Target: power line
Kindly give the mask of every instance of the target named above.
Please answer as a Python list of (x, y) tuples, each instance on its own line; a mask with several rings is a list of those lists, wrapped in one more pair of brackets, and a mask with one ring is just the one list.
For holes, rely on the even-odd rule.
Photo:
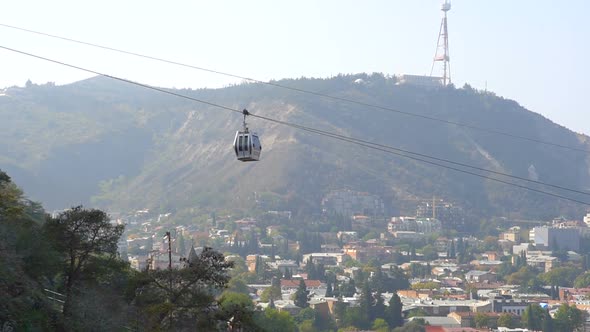
[[(329, 132), (302, 126), (300, 126), (300, 129), (308, 129), (317, 131), (322, 134), (331, 135), (338, 138), (349, 139), (362, 144), (370, 145), (384, 149), (426, 158), (447, 163), (490, 173), (527, 182), (550, 187), (584, 195), (590, 195), (589, 192), (569, 188), (540, 181), (530, 179), (505, 173), (479, 167), (443, 158), (436, 157), (421, 153), (419, 153), (382, 144), (368, 141), (362, 139), (351, 137)], [(260, 116), (255, 116), (270, 121), (274, 121), (274, 119), (267, 118)], [(291, 125), (287, 123), (282, 123), (286, 125)]]
[(242, 114), (242, 111), (238, 110), (225, 106), (202, 100), (181, 94), (165, 89), (122, 78), (106, 74), (100, 72), (70, 64), (63, 62), (40, 56), (30, 53), (18, 50), (3, 46), (0, 46), (0, 49), (4, 49), (13, 52), (25, 55), (71, 68), (101, 76), (131, 84), (145, 88), (157, 91), (182, 98), (188, 99), (194, 101), (208, 105), (224, 109)]
[(570, 146), (529, 137), (493, 129), (482, 127), (476, 125), (449, 120), (421, 114), (404, 111), (389, 107), (363, 102), (356, 100), (298, 88), (252, 78), (226, 72), (203, 67), (187, 64), (175, 61), (120, 49), (70, 38), (24, 28), (6, 24), (0, 23), (0, 26), (39, 35), (111, 51), (143, 58), (211, 73), (240, 79), (307, 94), (362, 106), (405, 115), (456, 126), (517, 139), (579, 152), (590, 153), (590, 150)]
[[(324, 136), (347, 142), (368, 148), (388, 153), (409, 159), (471, 175), (538, 193), (539, 193), (566, 200), (585, 205), (590, 206), (590, 203), (565, 196), (507, 181), (447, 165), (397, 152), (391, 150), (397, 150), (404, 151), (390, 146), (373, 143), (354, 138), (309, 127), (250, 113), (250, 116), (257, 118)], [(101, 76), (171, 95), (215, 107), (242, 114), (241, 110), (236, 109), (192, 97), (164, 89), (103, 73), (41, 56), (0, 45), (0, 49), (6, 50), (31, 57)], [(539, 184), (585, 194), (587, 193), (568, 188), (540, 182), (536, 182)], [(424, 154), (420, 154), (411, 152), (411, 153), (435, 160), (444, 161), (444, 159), (429, 156)], [(495, 174), (506, 176), (511, 175), (498, 172)], [(489, 172), (495, 172), (490, 170), (480, 169)]]
[[(442, 158), (435, 157), (411, 151), (380, 144), (359, 139), (352, 138), (362, 143), (369, 144), (405, 153), (427, 158), (452, 164), (473, 169), (507, 177), (531, 183), (533, 183), (585, 195), (590, 195), (590, 193), (583, 191), (543, 182), (509, 174), (462, 163)], [(180, 97), (187, 97), (185, 96), (174, 92), (128, 80), (108, 75), (94, 71), (56, 61), (50, 60), (53, 62), (71, 67), (79, 70), (83, 70), (91, 73), (134, 84), (159, 91), (168, 93)], [(241, 111), (225, 107), (225, 106), (215, 104), (200, 100), (199, 102), (213, 106), (224, 108), (228, 110), (239, 112), (241, 113)], [(44, 60), (49, 60), (49, 59), (38, 57)], [(32, 56), (32, 54), (26, 54)]]
[(339, 135), (335, 134), (326, 133), (322, 131), (303, 126), (288, 123), (268, 118), (256, 116), (263, 119), (267, 119), (270, 121), (280, 123), (288, 126), (324, 136), (330, 137), (361, 146), (384, 152), (432, 165), (441, 167), (463, 173), (502, 183), (508, 185), (535, 192), (574, 202), (585, 205), (590, 205), (590, 203), (545, 191), (510, 182), (484, 175), (449, 166), (423, 159), (406, 155), (373, 145), (362, 143), (351, 138), (344, 138)]

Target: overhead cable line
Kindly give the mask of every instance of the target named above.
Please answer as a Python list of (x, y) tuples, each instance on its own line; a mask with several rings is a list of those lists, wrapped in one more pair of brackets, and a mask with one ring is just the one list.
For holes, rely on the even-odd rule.
[[(515, 179), (550, 187), (584, 195), (590, 195), (589, 192), (573, 189), (558, 185), (543, 182), (505, 173), (471, 165), (442, 158), (432, 156), (398, 148), (368, 141), (352, 138), (362, 143), (375, 145), (384, 148), (390, 149), (396, 151), (444, 162), (455, 165), (469, 168)], [(104, 76), (110, 76), (98, 72), (90, 71), (94, 74)], [(171, 94), (178, 96), (180, 95), (167, 90)], [(129, 81), (128, 83), (138, 84), (139, 83)], [(76, 69), (83, 70), (83, 68), (75, 67)], [(213, 106), (222, 107), (221, 105), (209, 105)], [(239, 111), (234, 109), (229, 109), (233, 111)], [(119, 78), (112, 77), (112, 78), (119, 79)], [(153, 89), (155, 87), (149, 86)], [(201, 101), (205, 104), (207, 102)]]
[(463, 173), (479, 177), (512, 186), (566, 200), (590, 206), (590, 203), (564, 196), (514, 183), (477, 173), (427, 160), (420, 158), (406, 155), (392, 151), (386, 148), (360, 142), (352, 138), (341, 137), (341, 135), (330, 133), (308, 127), (289, 123), (278, 120), (257, 116), (259, 118), (274, 122), (320, 135), (329, 137), (376, 150), (388, 153), (409, 159), (426, 163), (432, 165), (441, 167)]
[[(339, 138), (352, 140), (359, 143), (370, 145), (384, 149), (390, 150), (426, 158), (472, 169), (486, 172), (531, 183), (550, 187), (584, 195), (590, 196), (589, 192), (573, 189), (558, 185), (530, 179), (501, 172), (488, 169), (454, 161), (447, 159), (428, 155), (390, 146), (361, 139), (338, 134), (302, 126), (302, 128), (315, 130), (323, 134), (332, 135)], [(256, 116), (272, 122), (273, 119)], [(284, 123), (285, 125), (289, 125), (288, 123)]]
[[(338, 134), (288, 122), (250, 113), (250, 116), (271, 122), (302, 130), (319, 135), (329, 137), (368, 148), (388, 153), (409, 159), (471, 175), (527, 190), (589, 206), (590, 203), (565, 196), (511, 182), (488, 176), (463, 169), (443, 164), (398, 152), (393, 150), (406, 151), (392, 147)], [(0, 45), (0, 49), (2, 49), (35, 58), (104, 77), (149, 89), (215, 107), (227, 110), (236, 113), (243, 114), (242, 110), (236, 109), (185, 95), (165, 89), (103, 73), (34, 54)], [(537, 181), (536, 183), (557, 188), (585, 194), (589, 193)], [(462, 164), (438, 158), (412, 152), (406, 152), (432, 159), (461, 165)], [(511, 175), (484, 169), (479, 169), (488, 172), (494, 172), (499, 175), (511, 177)], [(470, 167), (475, 168), (477, 167), (467, 165), (464, 167)]]
[(424, 119), (470, 129), (527, 141), (579, 152), (590, 153), (590, 150), (542, 140), (499, 130), (482, 127), (476, 125), (444, 119), (422, 114), (399, 110), (391, 107), (373, 104), (356, 100), (303, 89), (289, 86), (230, 73), (213, 69), (187, 64), (175, 61), (120, 49), (70, 38), (28, 29), (6, 24), (0, 23), (0, 26), (13, 29), (84, 45), (111, 51), (143, 58), (211, 73), (240, 79), (248, 81), (280, 88), (330, 99), (362, 106)]

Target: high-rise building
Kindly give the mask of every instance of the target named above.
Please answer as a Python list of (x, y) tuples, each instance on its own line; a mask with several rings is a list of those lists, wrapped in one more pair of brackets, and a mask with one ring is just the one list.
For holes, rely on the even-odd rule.
[(529, 236), (530, 240), (534, 241), (536, 247), (539, 248), (551, 250), (567, 250), (578, 251), (580, 247), (580, 233), (578, 229), (572, 228), (561, 228), (544, 226), (542, 227), (536, 227), (531, 230)]
[(420, 218), (433, 218), (440, 221), (444, 229), (451, 229), (462, 230), (466, 225), (466, 217), (462, 208), (451, 203), (449, 203), (439, 199), (440, 200), (424, 201), (417, 206), (416, 216)]
[(384, 201), (378, 196), (363, 192), (359, 192), (346, 189), (341, 190), (332, 190), (323, 198), (321, 202), (323, 213), (328, 214), (339, 214), (347, 217), (351, 217), (355, 215), (363, 215), (373, 217), (384, 217), (385, 213)]

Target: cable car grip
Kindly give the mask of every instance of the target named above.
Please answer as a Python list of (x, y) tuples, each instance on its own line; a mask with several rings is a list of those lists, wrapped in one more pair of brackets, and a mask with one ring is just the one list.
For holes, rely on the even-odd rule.
[(243, 124), (244, 130), (247, 134), (248, 132), (248, 130), (246, 122), (246, 116), (250, 115), (249, 111), (247, 109), (243, 109), (242, 113), (244, 117)]

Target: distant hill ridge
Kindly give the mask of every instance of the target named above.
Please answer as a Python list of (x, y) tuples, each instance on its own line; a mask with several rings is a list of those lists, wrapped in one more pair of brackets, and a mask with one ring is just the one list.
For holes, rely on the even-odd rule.
[[(412, 213), (417, 199), (438, 196), (459, 204), (476, 216), (508, 216), (538, 218), (560, 215), (580, 216), (586, 209), (582, 206), (394, 156), (256, 119), (249, 119), (250, 127), (261, 135), (263, 148), (262, 160), (254, 164), (235, 161), (231, 147), (232, 139), (242, 120), (238, 114), (101, 77), (62, 86), (29, 84), (26, 88), (9, 88), (0, 99), (0, 165), (27, 193), (50, 209), (82, 203), (107, 207), (112, 211), (146, 208), (183, 213), (223, 208), (247, 210), (255, 208), (281, 209), (315, 214), (319, 211), (321, 198), (332, 189), (349, 188), (378, 195), (383, 198), (389, 213)], [(197, 98), (266, 116), (525, 177), (536, 176), (542, 181), (575, 188), (590, 188), (589, 154), (524, 141), (315, 96), (261, 84), (242, 84), (225, 88), (175, 91)], [(308, 78), (281, 80), (279, 84), (478, 126), (583, 149), (590, 149), (588, 137), (574, 132), (520, 106), (516, 102), (466, 87), (431, 89), (396, 84), (394, 79), (378, 74), (358, 74), (322, 79)], [(568, 193), (572, 197), (588, 201), (584, 196)]]

